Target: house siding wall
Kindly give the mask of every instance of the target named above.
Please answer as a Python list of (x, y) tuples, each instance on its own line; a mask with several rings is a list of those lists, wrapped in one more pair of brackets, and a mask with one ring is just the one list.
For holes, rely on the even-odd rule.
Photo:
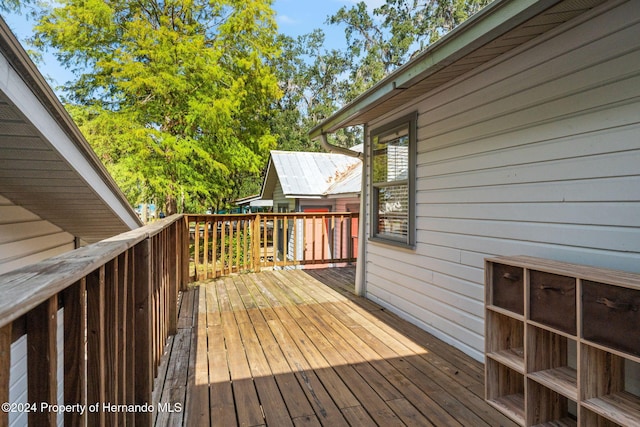
[(274, 190), (273, 197), (273, 211), (277, 213), (280, 205), (285, 204), (288, 206), (288, 212), (292, 212), (295, 211), (295, 199), (285, 197), (282, 187), (279, 181), (278, 181)]
[(15, 205), (0, 195), (0, 274), (13, 270), (74, 249), (75, 245), (74, 236), (23, 208)]
[(601, 8), (559, 28), (502, 57), (366, 127), (368, 131), (413, 111), (419, 112), (416, 196), (417, 244), (414, 250), (404, 250), (371, 242), (367, 242), (366, 295), (481, 361), (483, 357), (484, 257), (523, 254), (617, 269), (640, 272), (640, 37), (640, 8), (632, 1), (609, 9)]

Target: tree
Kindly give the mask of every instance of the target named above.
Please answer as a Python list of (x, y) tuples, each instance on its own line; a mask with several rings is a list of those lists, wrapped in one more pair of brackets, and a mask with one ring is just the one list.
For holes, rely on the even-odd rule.
[(349, 80), (353, 83), (343, 97), (347, 103), (407, 61), (414, 55), (434, 42), (492, 1), (493, 0), (387, 0), (385, 4), (373, 11), (373, 17), (369, 13), (365, 3), (361, 2), (350, 8), (343, 7), (327, 20), (329, 24), (344, 26), (347, 48), (346, 55), (351, 63)]
[(395, 43), (408, 47), (415, 46), (414, 54), (428, 46), (459, 25), (494, 0), (387, 0), (385, 4), (376, 10), (376, 14), (384, 18), (383, 24), (390, 32)]
[[(345, 53), (337, 50), (328, 50), (324, 48), (325, 36), (322, 30), (317, 29), (310, 33), (300, 36), (295, 39), (281, 34), (281, 43), (283, 54), (276, 62), (281, 90), (283, 95), (277, 104), (277, 112), (273, 124), (273, 133), (278, 135), (278, 149), (294, 151), (321, 151), (322, 149), (317, 141), (309, 141), (307, 131), (328, 117), (341, 106), (344, 100), (344, 95), (353, 83), (340, 77), (348, 74), (351, 64)], [(333, 141), (344, 146), (352, 146), (357, 140), (349, 133), (342, 133)]]
[(67, 87), (69, 110), (132, 204), (155, 199), (169, 214), (181, 209), (199, 210), (211, 206), (220, 206), (226, 199), (236, 196), (248, 177), (258, 177), (269, 150), (275, 146), (276, 139), (269, 130), (272, 107), (281, 95), (271, 62), (278, 56), (277, 32), (270, 0), (136, 0), (71, 0), (60, 6), (45, 10), (39, 18), (34, 43), (42, 48), (50, 46), (57, 49), (58, 59), (77, 73), (78, 78)]

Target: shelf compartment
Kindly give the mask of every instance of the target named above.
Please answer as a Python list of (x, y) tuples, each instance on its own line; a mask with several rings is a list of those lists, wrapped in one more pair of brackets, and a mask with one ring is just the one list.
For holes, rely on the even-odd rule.
[(575, 400), (571, 400), (564, 396), (530, 379), (528, 379), (527, 402), (528, 407), (526, 425), (545, 426), (576, 426), (577, 410), (577, 404)]
[(524, 322), (494, 311), (488, 310), (486, 311), (487, 324), (492, 326), (486, 330), (486, 348), (488, 357), (507, 366), (521, 374), (524, 374)]
[(605, 418), (622, 426), (635, 426), (640, 425), (640, 398), (628, 392), (620, 392), (588, 400), (582, 403), (584, 407)]
[(530, 319), (572, 335), (576, 334), (577, 327), (576, 306), (576, 278), (565, 276), (534, 270), (529, 270), (529, 289)]
[(527, 325), (527, 352), (529, 356), (527, 360), (527, 370), (530, 378), (574, 401), (578, 401), (577, 376), (577, 342), (565, 336), (531, 325)]
[(582, 284), (582, 312), (583, 338), (598, 344), (616, 349), (640, 357), (640, 334), (638, 334), (637, 327), (640, 323), (640, 290), (608, 285), (592, 281), (584, 280)]
[(640, 425), (640, 393), (637, 383), (632, 383), (633, 379), (640, 370), (640, 364), (620, 356), (583, 343), (581, 353), (583, 368), (581, 373), (582, 389), (582, 406), (597, 415), (622, 426)]
[(622, 425), (605, 418), (598, 414), (587, 409), (583, 407), (581, 410), (580, 420), (581, 418), (581, 425), (587, 426), (608, 427), (627, 427), (629, 426)]
[(577, 399), (577, 373), (576, 369), (568, 367), (561, 367), (537, 372), (529, 374), (529, 378), (565, 396), (573, 399)]
[(490, 263), (489, 273), (491, 278), (488, 281), (491, 285), (488, 301), (493, 305), (503, 308), (509, 311), (523, 315), (524, 311), (524, 269), (520, 267), (516, 267), (498, 263)]
[(486, 363), (487, 389), (486, 390), (487, 402), (518, 423), (524, 425), (525, 420), (524, 381), (524, 376), (510, 368), (492, 359), (487, 359)]

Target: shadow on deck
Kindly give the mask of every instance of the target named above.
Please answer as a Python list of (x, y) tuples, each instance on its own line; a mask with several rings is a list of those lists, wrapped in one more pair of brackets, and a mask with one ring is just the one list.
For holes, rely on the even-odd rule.
[(484, 402), (484, 377), (482, 364), (367, 300), (353, 295), (354, 268), (335, 268), (315, 270), (270, 271), (232, 276), (200, 283), (182, 296), (178, 332), (168, 343), (156, 383), (154, 398), (159, 403), (156, 426), (205, 426), (209, 425), (276, 426), (310, 425), (319, 426), (411, 425), (430, 426), (512, 426), (516, 425)]

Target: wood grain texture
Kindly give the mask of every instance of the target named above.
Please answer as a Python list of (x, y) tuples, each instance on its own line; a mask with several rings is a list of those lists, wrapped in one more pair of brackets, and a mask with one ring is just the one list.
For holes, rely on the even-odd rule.
[[(182, 294), (178, 335), (168, 356), (168, 368), (163, 390), (154, 394), (169, 403), (188, 401), (182, 417), (171, 418), (179, 425), (211, 424), (216, 425), (304, 425), (343, 426), (354, 425), (515, 426), (513, 422), (483, 401), (483, 365), (373, 303), (353, 295), (354, 268), (332, 268), (328, 269), (273, 271), (236, 275), (199, 283), (196, 289)], [(155, 425), (163, 425), (174, 414), (159, 414)]]

